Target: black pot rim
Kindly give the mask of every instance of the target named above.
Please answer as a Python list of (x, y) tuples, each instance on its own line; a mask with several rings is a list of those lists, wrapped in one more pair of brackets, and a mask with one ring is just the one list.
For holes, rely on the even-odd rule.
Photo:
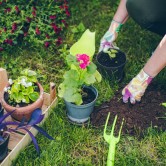
[(116, 50), (124, 55), (125, 59), (125, 62), (122, 64), (116, 67), (111, 67), (110, 65), (110, 67), (102, 65), (98, 60), (98, 57), (102, 55), (103, 51), (99, 52), (96, 57), (97, 63), (104, 68), (109, 69), (114, 69), (119, 68), (125, 65), (127, 61), (126, 56), (126, 54), (120, 50), (115, 48), (110, 48)]

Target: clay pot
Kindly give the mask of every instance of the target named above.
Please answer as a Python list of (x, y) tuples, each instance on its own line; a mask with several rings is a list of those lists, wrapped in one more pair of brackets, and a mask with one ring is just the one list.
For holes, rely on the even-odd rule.
[(23, 117), (25, 117), (27, 122), (30, 118), (33, 111), (37, 108), (41, 108), (43, 104), (44, 98), (44, 91), (41, 85), (39, 84), (41, 83), (37, 83), (38, 87), (39, 87), (40, 95), (38, 99), (33, 103), (27, 106), (21, 107), (14, 107), (10, 105), (5, 101), (4, 97), (5, 91), (2, 92), (2, 100), (1, 102), (3, 107), (7, 112), (11, 112), (11, 111), (15, 110), (12, 114), (11, 116), (16, 120), (21, 121)]

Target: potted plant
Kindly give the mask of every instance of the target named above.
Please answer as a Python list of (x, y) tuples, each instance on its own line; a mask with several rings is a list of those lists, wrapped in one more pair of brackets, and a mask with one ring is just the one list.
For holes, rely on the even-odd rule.
[(116, 80), (121, 81), (123, 79), (124, 75), (124, 67), (126, 63), (126, 57), (125, 53), (120, 50), (117, 48), (111, 48), (106, 52), (102, 52), (104, 51), (99, 52), (96, 57), (97, 63), (99, 67), (101, 72), (105, 77), (108, 76), (112, 79), (113, 78), (118, 79)]
[(21, 72), (21, 76), (17, 77), (17, 79), (13, 80), (9, 79), (9, 83), (4, 89), (2, 93), (2, 102), (1, 100), (2, 105), (7, 112), (12, 112), (14, 109), (15, 111), (11, 116), (15, 119), (19, 121), (21, 121), (24, 116), (27, 122), (30, 118), (32, 113), (36, 108), (40, 108), (42, 107), (44, 98), (43, 97), (43, 89), (39, 82), (37, 80), (36, 72), (33, 71), (28, 69), (26, 69)]
[(58, 93), (59, 97), (63, 98), (65, 102), (67, 110), (67, 115), (69, 119), (73, 122), (78, 123), (83, 123), (87, 121), (94, 108), (95, 102), (98, 96), (98, 92), (96, 88), (92, 86), (96, 81), (99, 82), (101, 81), (101, 76), (97, 69), (96, 65), (92, 62), (92, 60), (95, 50), (95, 33), (93, 33), (88, 30), (86, 30), (78, 42), (75, 43), (70, 49), (70, 54), (66, 56), (67, 63), (69, 67), (69, 70), (65, 72), (63, 77), (64, 81), (59, 85), (58, 89)]
[(23, 118), (21, 122), (15, 121), (9, 121), (7, 120), (9, 116), (13, 114), (16, 110), (14, 110), (10, 112), (5, 114), (1, 117), (0, 118), (0, 161), (2, 161), (6, 156), (8, 152), (8, 146), (10, 135), (10, 133), (15, 132), (17, 133), (18, 131), (25, 130), (29, 135), (32, 139), (32, 141), (38, 154), (39, 154), (39, 147), (35, 137), (29, 130), (30, 127), (32, 127), (34, 128), (40, 133), (49, 139), (53, 140), (53, 138), (45, 131), (40, 127), (36, 124), (38, 124), (43, 120), (44, 116), (44, 114), (42, 114), (42, 110), (40, 109), (36, 109), (32, 114), (30, 119), (27, 123), (25, 120), (25, 118)]

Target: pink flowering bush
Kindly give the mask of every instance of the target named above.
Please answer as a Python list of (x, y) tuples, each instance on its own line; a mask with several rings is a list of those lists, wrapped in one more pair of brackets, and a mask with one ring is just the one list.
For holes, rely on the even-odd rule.
[(21, 40), (24, 42), (28, 42), (34, 45), (42, 45), (47, 48), (51, 46), (57, 46), (61, 45), (63, 41), (61, 35), (62, 31), (67, 27), (67, 20), (70, 15), (68, 4), (67, 0), (30, 0), (32, 1), (26, 0), (8, 1), (4, 0), (0, 0), (0, 8), (1, 12), (0, 17), (0, 36), (1, 34), (0, 43), (0, 52), (7, 48), (17, 45)]
[[(91, 43), (91, 40), (88, 38), (87, 40), (86, 37), (89, 33), (93, 39), (95, 35), (91, 35), (91, 32), (87, 31), (83, 34), (82, 40), (81, 38), (80, 42), (76, 43), (72, 46), (70, 50), (70, 54), (66, 56), (66, 60), (69, 67), (69, 70), (65, 72), (63, 76), (64, 80), (59, 86), (58, 89), (58, 95), (66, 100), (66, 101), (74, 103), (78, 105), (82, 104), (82, 97), (85, 92), (83, 92), (83, 85), (85, 85), (89, 86), (95, 83), (96, 82), (100, 82), (101, 80), (101, 76), (97, 69), (96, 65), (92, 62), (92, 56), (94, 53), (94, 42)], [(84, 47), (84, 44), (80, 46), (80, 43), (87, 43), (88, 40), (89, 49), (88, 46)], [(76, 46), (76, 52), (71, 50)], [(81, 42), (84, 41), (86, 42)]]

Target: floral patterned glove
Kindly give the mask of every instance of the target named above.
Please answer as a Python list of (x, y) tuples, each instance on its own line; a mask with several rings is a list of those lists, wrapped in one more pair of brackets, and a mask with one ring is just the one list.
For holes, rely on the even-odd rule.
[(123, 98), (123, 102), (126, 103), (128, 102), (128, 99), (130, 99), (130, 102), (133, 104), (135, 104), (137, 100), (138, 102), (141, 101), (141, 97), (143, 96), (146, 89), (151, 82), (153, 78), (144, 72), (143, 69), (142, 69), (138, 75), (132, 79), (130, 83), (124, 88), (122, 92)]
[(109, 29), (102, 38), (100, 44), (99, 52), (104, 51), (102, 52), (107, 52), (107, 51), (109, 48), (114, 47), (113, 44), (113, 43), (116, 39), (118, 35), (118, 33), (123, 25), (122, 23), (117, 22), (113, 20), (112, 21)]

